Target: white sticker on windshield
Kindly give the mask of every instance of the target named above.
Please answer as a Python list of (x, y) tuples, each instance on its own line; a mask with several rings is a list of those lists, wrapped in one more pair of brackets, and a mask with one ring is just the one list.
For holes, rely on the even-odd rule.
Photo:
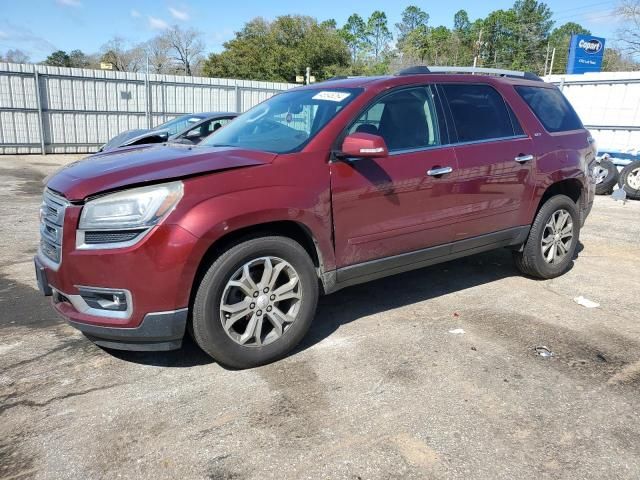
[(330, 91), (321, 91), (312, 97), (312, 99), (317, 100), (326, 100), (336, 102), (341, 102), (352, 94), (346, 92)]

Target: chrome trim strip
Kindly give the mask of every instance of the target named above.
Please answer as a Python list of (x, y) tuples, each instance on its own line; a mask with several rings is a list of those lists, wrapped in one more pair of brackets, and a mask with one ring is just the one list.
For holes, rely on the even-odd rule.
[(408, 149), (396, 150), (389, 152), (389, 156), (393, 156), (403, 154), (434, 150), (453, 147), (488, 143), (502, 141), (522, 139), (526, 139), (530, 137), (526, 135), (513, 135), (515, 136), (501, 137), (473, 141), (449, 143), (438, 145)]
[[(40, 209), (40, 220), (39, 224), (40, 240), (37, 257), (48, 267), (55, 271), (57, 271), (62, 261), (62, 250), (64, 223), (66, 208), (70, 205), (69, 201), (45, 188)], [(42, 243), (46, 244), (46, 247), (56, 251), (58, 259), (57, 262), (45, 254), (42, 248)]]
[(124, 292), (127, 303), (127, 311), (115, 311), (96, 309), (89, 306), (82, 297), (81, 295), (70, 295), (51, 287), (54, 292), (67, 298), (74, 308), (81, 313), (98, 317), (107, 318), (113, 318), (125, 320), (130, 318), (133, 310), (132, 296), (129, 290), (123, 289), (108, 288), (74, 285), (75, 288), (82, 288), (91, 291), (103, 292), (107, 293), (114, 292)]

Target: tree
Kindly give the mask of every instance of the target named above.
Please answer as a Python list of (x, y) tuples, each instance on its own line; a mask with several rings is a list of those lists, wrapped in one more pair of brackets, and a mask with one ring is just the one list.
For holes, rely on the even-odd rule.
[(546, 42), (553, 24), (551, 11), (546, 4), (535, 0), (517, 0), (511, 10), (514, 14), (515, 25), (508, 25), (514, 35), (514, 49), (511, 55), (507, 57), (511, 60), (510, 67), (519, 70), (529, 70), (541, 72), (544, 67), (546, 52)]
[(468, 33), (471, 27), (471, 23), (469, 19), (468, 14), (465, 10), (459, 10), (454, 16), (454, 31), (461, 33)]
[(332, 30), (336, 30), (337, 28), (337, 23), (335, 19), (327, 19), (329, 20), (322, 21), (320, 24), (321, 27)]
[(473, 26), (469, 19), (468, 13), (464, 10), (460, 10), (454, 15), (453, 30), (451, 40), (453, 43), (452, 48), (454, 49), (453, 56), (453, 65), (461, 64), (468, 65), (473, 61), (474, 37)]
[(362, 52), (367, 48), (368, 40), (367, 25), (360, 15), (356, 14), (352, 14), (348, 19), (346, 23), (339, 31), (340, 36), (344, 39), (351, 53), (351, 57), (353, 64), (357, 61)]
[(43, 63), (50, 66), (65, 67), (70, 67), (70, 57), (66, 52), (62, 50), (57, 50), (59, 51), (55, 51), (48, 56)]
[(26, 53), (19, 49), (8, 49), (4, 55), (0, 55), (0, 61), (11, 63), (29, 63), (30, 59)]
[(113, 69), (119, 71), (137, 72), (143, 70), (146, 63), (146, 51), (143, 44), (136, 45), (129, 47), (126, 41), (122, 38), (117, 36), (102, 46), (102, 55), (100, 59), (101, 62), (110, 63), (113, 65)]
[(204, 44), (201, 33), (191, 28), (184, 30), (175, 24), (173, 27), (165, 32), (163, 36), (169, 46), (169, 50), (171, 57), (177, 65), (175, 66), (187, 76), (192, 76), (199, 67), (203, 59), (204, 48)]
[(80, 50), (77, 49), (72, 51), (68, 54), (69, 62), (69, 66), (75, 68), (88, 68), (91, 63), (89, 57)]
[(380, 55), (387, 47), (393, 37), (388, 28), (386, 13), (378, 10), (372, 13), (367, 22), (367, 34), (372, 50), (374, 58), (376, 62), (380, 59)]
[(276, 81), (293, 81), (296, 75), (304, 74), (306, 67), (310, 67), (314, 76), (321, 80), (339, 73), (349, 73), (349, 50), (339, 33), (329, 25), (319, 23), (311, 17), (286, 15), (278, 17), (271, 23), (259, 17), (247, 23), (242, 30), (236, 33), (235, 38), (225, 43), (223, 53), (211, 54), (204, 63), (204, 75), (211, 76)]
[(429, 55), (431, 44), (428, 27), (424, 26), (420, 26), (407, 33), (407, 34), (402, 43), (401, 48), (403, 55), (407, 57), (407, 61), (406, 64), (423, 63), (428, 63), (427, 59)]
[(614, 48), (605, 48), (602, 67), (602, 71), (636, 71), (640, 70), (640, 63), (634, 60), (632, 56), (626, 55), (618, 49)]
[(615, 12), (617, 16), (622, 22), (622, 26), (618, 32), (619, 39), (623, 46), (623, 51), (627, 54), (634, 55), (640, 53), (640, 0), (623, 0)]
[(551, 51), (555, 48), (556, 52), (555, 53), (553, 69), (556, 72), (565, 72), (568, 60), (568, 54), (571, 36), (575, 34), (591, 35), (590, 31), (582, 26), (574, 22), (568, 22), (552, 31), (548, 40), (548, 44)]
[(412, 5), (405, 8), (401, 15), (401, 21), (395, 25), (398, 31), (397, 42), (398, 49), (402, 50), (402, 45), (408, 35), (415, 30), (419, 28), (427, 27), (429, 19), (429, 14), (425, 12), (417, 6)]
[(149, 61), (150, 70), (155, 73), (159, 74), (170, 73), (172, 66), (172, 61), (169, 52), (171, 47), (167, 39), (164, 35), (160, 35), (153, 38), (146, 43), (146, 49)]

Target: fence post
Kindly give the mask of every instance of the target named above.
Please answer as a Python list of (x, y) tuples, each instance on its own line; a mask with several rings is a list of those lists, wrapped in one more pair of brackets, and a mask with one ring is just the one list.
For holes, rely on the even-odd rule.
[(38, 112), (39, 127), (41, 150), (41, 154), (46, 156), (45, 142), (45, 138), (42, 104), (38, 67), (34, 65), (34, 76), (36, 95), (37, 108)]
[(148, 57), (147, 60), (147, 71), (145, 75), (145, 113), (147, 125), (147, 128), (150, 129), (152, 128), (151, 115), (151, 90), (149, 78), (148, 65)]
[(240, 96), (240, 89), (236, 81), (235, 87), (236, 107), (236, 113), (241, 113), (242, 101), (242, 100)]

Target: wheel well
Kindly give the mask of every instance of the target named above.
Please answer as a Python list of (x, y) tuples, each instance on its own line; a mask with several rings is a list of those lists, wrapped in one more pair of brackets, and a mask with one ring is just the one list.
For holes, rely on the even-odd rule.
[(582, 183), (577, 179), (565, 179), (549, 186), (545, 192), (538, 206), (536, 213), (539, 211), (543, 204), (552, 197), (560, 194), (565, 195), (572, 199), (578, 205), (582, 192)]
[(220, 238), (210, 246), (200, 262), (194, 280), (191, 291), (190, 306), (192, 303), (198, 287), (209, 267), (215, 260), (219, 256), (232, 245), (248, 239), (263, 236), (282, 236), (287, 237), (299, 243), (309, 255), (315, 267), (317, 268), (321, 267), (321, 259), (314, 239), (307, 227), (299, 223), (292, 221), (279, 221), (255, 225), (236, 230), (229, 233)]

